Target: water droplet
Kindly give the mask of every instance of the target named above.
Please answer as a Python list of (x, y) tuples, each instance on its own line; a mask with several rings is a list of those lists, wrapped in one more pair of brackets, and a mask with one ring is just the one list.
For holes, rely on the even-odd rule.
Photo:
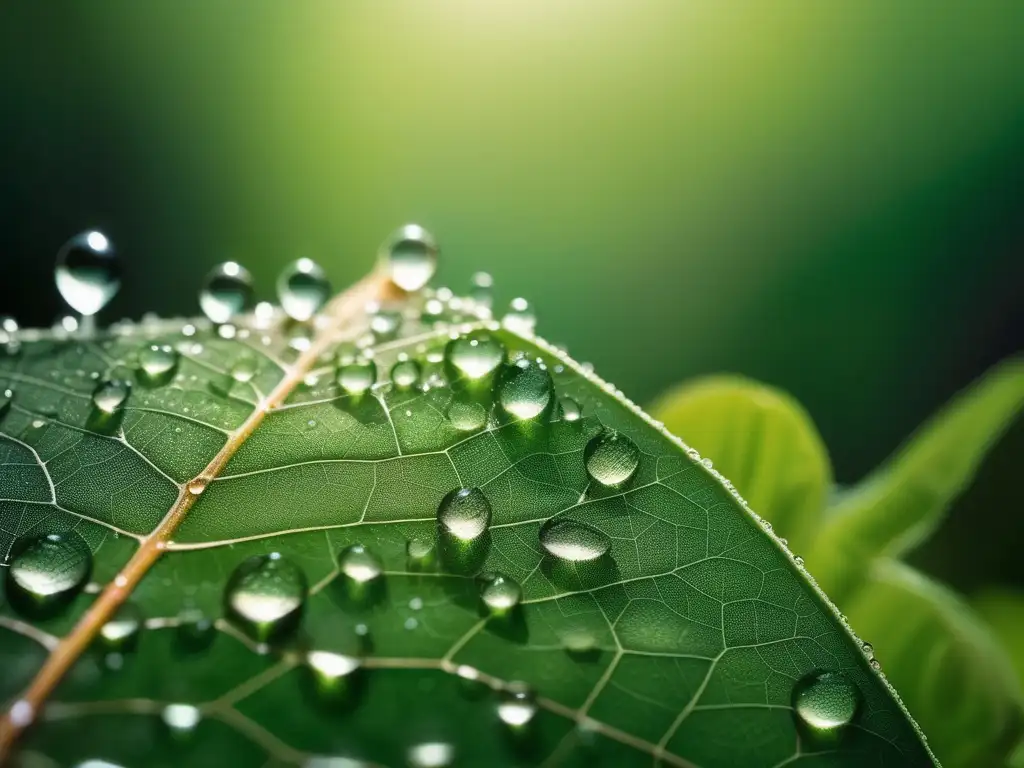
[(794, 556), (793, 561), (796, 566), (801, 567), (804, 565), (804, 559), (800, 556)]
[(139, 369), (142, 377), (152, 382), (163, 382), (172, 377), (179, 359), (179, 354), (172, 346), (165, 344), (151, 344), (143, 348), (139, 354)]
[[(15, 318), (9, 315), (0, 316), (0, 331), (1, 331), (9, 336), (18, 332), (19, 326)], [(8, 339), (4, 339), (5, 342)]]
[(217, 265), (206, 277), (199, 298), (200, 307), (205, 315), (214, 323), (226, 323), (234, 316), (244, 311), (252, 301), (254, 292), (252, 277), (248, 270), (235, 262), (231, 261)]
[(842, 672), (814, 672), (802, 678), (795, 686), (793, 692), (793, 707), (799, 721), (811, 729), (814, 733), (824, 735), (837, 733), (852, 722), (860, 704), (860, 691)]
[(491, 516), (491, 505), (482, 491), (478, 488), (461, 488), (450, 492), (442, 499), (437, 514), (439, 523), (450, 533), (458, 539), (465, 541), (471, 541), (479, 537), (489, 527)]
[(499, 402), (506, 413), (516, 419), (523, 420), (533, 419), (541, 414), (548, 406), (553, 396), (553, 384), (550, 374), (544, 365), (538, 361), (523, 358), (504, 368), (501, 374), (498, 389)]
[(100, 231), (92, 230), (75, 235), (63, 245), (57, 256), (55, 275), (57, 287), (67, 304), (83, 315), (90, 316), (95, 314), (106, 305), (119, 289), (121, 280), (121, 264), (113, 245)]
[(99, 632), (99, 640), (108, 651), (122, 652), (132, 649), (137, 642), (144, 620), (140, 609), (136, 603), (123, 603), (115, 614), (102, 625)]
[(527, 725), (536, 714), (537, 710), (535, 695), (532, 689), (524, 683), (513, 680), (499, 694), (497, 713), (500, 720), (513, 728), (521, 728)]
[(862, 652), (867, 656), (872, 656), (874, 651), (872, 644), (867, 642), (864, 642), (861, 647)]
[(414, 387), (419, 381), (421, 373), (421, 369), (419, 363), (411, 359), (407, 359), (396, 362), (391, 371), (391, 380), (395, 387), (399, 389), (408, 389)]
[(880, 670), (881, 666), (880, 662), (875, 658), (870, 658), (869, 663), (872, 669), (877, 671)]
[(481, 576), (481, 584), (480, 595), (485, 606), (494, 614), (503, 614), (512, 610), (520, 603), (522, 596), (521, 586), (513, 579), (500, 573), (489, 573)]
[(471, 284), (470, 297), (479, 305), (489, 308), (493, 302), (493, 278), (489, 273), (483, 272), (476, 272), (471, 279)]
[(587, 443), (584, 453), (584, 459), (587, 472), (590, 478), (601, 485), (611, 487), (619, 486), (628, 481), (634, 474), (639, 464), (640, 453), (635, 443), (624, 435), (614, 430), (605, 428)]
[(325, 697), (333, 699), (350, 692), (350, 682), (355, 673), (360, 669), (361, 663), (357, 658), (323, 650), (314, 650), (306, 654), (306, 664), (313, 674), (318, 693)]
[(194, 496), (198, 496), (204, 492), (208, 484), (208, 478), (200, 476), (190, 481), (187, 487), (188, 492)]
[(487, 412), (483, 406), (470, 400), (454, 399), (448, 407), (446, 414), (453, 427), (458, 430), (466, 432), (473, 431), (483, 428), (487, 421)]
[(438, 254), (438, 246), (432, 234), (418, 225), (411, 224), (398, 228), (382, 246), (381, 255), (387, 266), (391, 279), (398, 287), (410, 292), (420, 290), (433, 276), (437, 268)]
[(190, 608), (181, 611), (177, 618), (177, 641), (185, 649), (191, 651), (201, 650), (209, 646), (213, 641), (216, 635), (216, 631), (213, 621), (198, 609)]
[(573, 519), (561, 518), (552, 518), (543, 524), (539, 532), (540, 543), (549, 554), (562, 560), (577, 562), (594, 560), (604, 555), (610, 547), (610, 540), (605, 534), (589, 525)]
[(317, 263), (307, 258), (301, 258), (286, 267), (281, 273), (277, 282), (277, 290), (280, 303), (286, 314), (296, 321), (304, 322), (310, 319), (323, 307), (331, 293), (331, 287), (324, 271)]
[(431, 565), (436, 555), (436, 548), (435, 541), (430, 538), (412, 538), (407, 541), (406, 550), (408, 563), (410, 570), (423, 570)]
[(6, 592), (9, 602), (20, 614), (36, 617), (45, 617), (53, 615), (70, 602), (88, 582), (92, 566), (92, 557), (88, 545), (76, 532), (70, 531), (43, 535), (16, 543), (12, 560), (6, 572)]
[(508, 310), (502, 319), (502, 325), (506, 328), (514, 332), (519, 333), (531, 334), (534, 330), (536, 323), (536, 317), (529, 303), (526, 299), (520, 297), (513, 299)]
[(256, 375), (258, 368), (258, 360), (254, 354), (247, 353), (243, 353), (236, 358), (230, 369), (230, 375), (233, 380), (239, 383), (246, 383), (252, 380)]
[(162, 720), (171, 731), (178, 735), (186, 735), (194, 731), (201, 719), (201, 712), (197, 707), (189, 704), (173, 703), (165, 706), (161, 713)]
[(493, 373), (505, 360), (505, 347), (499, 340), (487, 333), (474, 333), (456, 338), (448, 342), (444, 351), (444, 359), (453, 376), (466, 378), (472, 381), (479, 380)]
[(701, 464), (708, 469), (713, 469), (713, 461), (709, 458), (706, 457), (701, 460)]
[(454, 764), (455, 758), (455, 749), (453, 745), (445, 742), (427, 742), (411, 746), (407, 753), (407, 761), (410, 768), (446, 768)]
[(581, 418), (582, 414), (580, 406), (574, 399), (567, 397), (562, 397), (559, 401), (559, 406), (562, 420), (568, 422), (573, 422), (577, 421)]
[(394, 338), (397, 334), (401, 325), (402, 317), (399, 312), (384, 310), (379, 310), (372, 315), (370, 322), (370, 330), (377, 341), (386, 340)]
[(297, 627), (308, 592), (307, 579), (300, 568), (277, 552), (264, 555), (256, 555), (245, 560), (234, 571), (228, 581), (224, 596), (227, 612), (260, 641), (280, 638)]
[(95, 389), (92, 396), (93, 405), (100, 411), (106, 414), (113, 414), (123, 407), (131, 391), (131, 384), (125, 380), (115, 379), (101, 382)]
[(361, 358), (339, 368), (337, 376), (337, 383), (344, 392), (351, 395), (362, 395), (372, 387), (376, 380), (376, 366), (372, 359)]
[(362, 584), (369, 582), (379, 577), (384, 569), (381, 560), (373, 553), (360, 544), (354, 544), (343, 549), (339, 555), (338, 562), (341, 573), (347, 578), (357, 583)]

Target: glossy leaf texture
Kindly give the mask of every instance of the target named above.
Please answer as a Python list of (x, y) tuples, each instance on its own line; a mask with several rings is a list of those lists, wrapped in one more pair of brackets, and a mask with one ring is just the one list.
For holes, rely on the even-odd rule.
[[(455, 330), (470, 334), (461, 367), (443, 355), (454, 330), (431, 312), (421, 322), (419, 306), (401, 306), (379, 333), (333, 349), (279, 408), (272, 410), (215, 477), (192, 481), (290, 368), (304, 337), (282, 321), (225, 328), (159, 323), (121, 329), (91, 342), (28, 333), (0, 362), (0, 390), (12, 390), (0, 423), (0, 547), (8, 567), (32, 536), (75, 531), (93, 552), (90, 585), (53, 616), (41, 617), (8, 594), (0, 609), (0, 698), (11, 708), (46, 656), (184, 492), (199, 496), (165, 552), (86, 654), (81, 656), (20, 740), (14, 760), (26, 765), (79, 765), (95, 759), (114, 765), (493, 766), (920, 766), (934, 764), (929, 751), (887, 682), (869, 663), (852, 633), (782, 544), (718, 474), (605, 383), (541, 340), (480, 322)], [(93, 393), (102, 381), (131, 381), (125, 400), (98, 414)], [(176, 349), (173, 367), (154, 377), (145, 372), (142, 355), (154, 346)]]

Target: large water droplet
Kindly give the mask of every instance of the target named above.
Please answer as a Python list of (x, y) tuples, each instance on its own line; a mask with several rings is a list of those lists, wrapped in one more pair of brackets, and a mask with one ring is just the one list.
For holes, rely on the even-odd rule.
[(517, 729), (526, 726), (536, 714), (537, 708), (535, 694), (529, 686), (522, 682), (514, 681), (508, 684), (499, 694), (497, 713), (500, 720), (509, 726)]
[(611, 487), (620, 486), (632, 477), (639, 464), (640, 453), (635, 443), (629, 438), (614, 430), (605, 428), (588, 442), (584, 452), (584, 459), (587, 472), (591, 479), (602, 485)]
[(520, 297), (513, 299), (508, 310), (502, 319), (502, 325), (506, 328), (517, 333), (531, 334), (534, 330), (536, 323), (536, 317), (531, 307), (526, 299)]
[(166, 726), (177, 735), (186, 735), (191, 733), (198, 725), (202, 717), (199, 709), (194, 705), (178, 703), (165, 705), (161, 713), (161, 717)]
[(144, 621), (142, 613), (137, 604), (131, 602), (122, 604), (115, 614), (103, 624), (99, 632), (99, 640), (108, 651), (122, 652), (133, 648), (137, 642)]
[(254, 292), (252, 277), (248, 270), (237, 263), (229, 261), (218, 265), (207, 275), (199, 297), (200, 306), (205, 315), (214, 323), (226, 323), (234, 316), (244, 311), (252, 301)]
[(387, 239), (382, 247), (382, 257), (387, 265), (391, 279), (399, 287), (407, 291), (418, 291), (429, 281), (436, 271), (438, 258), (438, 246), (432, 234), (418, 225), (410, 224), (399, 228)]
[(344, 577), (359, 584), (363, 584), (380, 577), (384, 568), (380, 558), (361, 544), (354, 544), (343, 549), (339, 555), (338, 560), (339, 567)]
[(466, 378), (473, 381), (481, 379), (493, 373), (505, 361), (505, 347), (499, 340), (487, 333), (474, 333), (456, 338), (448, 342), (444, 351), (445, 361), (454, 376)]
[(836, 733), (852, 722), (860, 704), (861, 695), (854, 683), (841, 672), (814, 672), (802, 678), (793, 689), (793, 707), (799, 721), (818, 734), (827, 735)]
[(106, 414), (114, 414), (123, 407), (131, 391), (131, 386), (128, 381), (116, 379), (101, 382), (95, 389), (92, 396), (92, 401), (95, 408)]
[(142, 378), (152, 383), (162, 383), (170, 379), (173, 375), (179, 360), (179, 354), (172, 346), (165, 344), (151, 344), (144, 347), (139, 353), (139, 371)]
[(300, 568), (277, 552), (250, 557), (239, 565), (228, 580), (224, 596), (227, 612), (258, 640), (278, 639), (297, 628), (308, 591), (307, 579)]
[(414, 387), (419, 381), (421, 373), (421, 369), (419, 363), (411, 359), (407, 359), (396, 362), (391, 371), (391, 376), (392, 382), (397, 389), (408, 389)]
[(539, 532), (540, 543), (549, 554), (562, 560), (577, 562), (594, 560), (604, 555), (610, 547), (610, 540), (605, 534), (589, 525), (576, 520), (564, 518), (552, 518), (543, 524)]
[(285, 312), (294, 320), (304, 322), (310, 319), (323, 307), (331, 293), (331, 287), (324, 271), (317, 263), (307, 258), (301, 258), (286, 267), (281, 273), (277, 282), (277, 290), (280, 303)]
[(79, 234), (67, 241), (58, 252), (56, 264), (55, 277), (58, 289), (67, 304), (83, 315), (92, 316), (102, 309), (119, 290), (121, 278), (121, 265), (115, 249), (109, 239), (99, 231), (91, 230)]
[(549, 372), (543, 362), (523, 358), (504, 368), (501, 374), (498, 387), (499, 402), (506, 413), (518, 420), (532, 419), (540, 415), (548, 406), (553, 396), (553, 383)]
[(491, 519), (491, 505), (482, 491), (478, 488), (461, 488), (450, 492), (442, 499), (437, 514), (439, 523), (452, 535), (463, 541), (473, 541), (486, 531)]
[(481, 576), (481, 586), (480, 593), (482, 601), (489, 611), (495, 614), (504, 614), (515, 608), (520, 602), (522, 598), (522, 590), (520, 585), (512, 578), (499, 573), (488, 573)]
[(69, 531), (42, 535), (15, 544), (13, 559), (6, 573), (6, 594), (10, 603), (18, 612), (31, 617), (50, 617), (69, 603), (87, 583), (91, 573), (92, 559), (89, 547), (77, 533)]
[(340, 367), (337, 376), (337, 383), (344, 392), (350, 395), (362, 395), (372, 387), (376, 380), (376, 366), (372, 359), (359, 359)]

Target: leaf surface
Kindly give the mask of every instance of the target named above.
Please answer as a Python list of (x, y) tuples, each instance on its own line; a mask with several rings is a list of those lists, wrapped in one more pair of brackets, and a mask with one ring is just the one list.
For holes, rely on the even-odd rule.
[[(380, 385), (359, 397), (343, 393), (335, 382), (335, 351), (325, 357), (204, 484), (166, 550), (137, 586), (118, 620), (144, 619), (138, 637), (105, 646), (99, 638), (75, 663), (20, 741), (17, 759), (28, 765), (76, 765), (92, 759), (120, 765), (350, 765), (542, 765), (813, 766), (931, 766), (931, 755), (885, 681), (870, 667), (849, 630), (781, 544), (716, 474), (607, 385), (540, 340), (494, 328), (511, 361), (542, 359), (553, 380), (554, 396), (536, 418), (516, 421), (502, 404), (502, 387), (463, 387), (440, 359), (452, 329), (410, 318), (396, 338), (372, 343)], [(0, 548), (8, 565), (28, 536), (74, 530), (92, 550), (92, 584), (54, 618), (30, 617), (5, 600), (0, 608), (0, 698), (15, 716), (20, 695), (58, 640), (72, 633), (79, 619), (196, 478), (279, 383), (293, 373), (295, 355), (283, 326), (263, 330), (247, 320), (231, 340), (203, 327), (187, 338), (168, 324), (134, 327), (91, 342), (27, 334), (17, 352), (0, 360), (0, 383), (14, 392), (0, 424)], [(231, 620), (224, 607), (230, 576), (246, 558), (275, 552), (300, 568), (309, 587), (297, 631), (268, 639)], [(793, 714), (794, 685), (816, 670), (843, 673), (858, 693), (855, 720), (837, 739), (808, 732)], [(478, 487), (492, 506), (490, 528), (467, 546), (451, 540), (437, 524), (438, 507), (447, 494), (460, 487)], [(619, 486), (605, 487), (588, 474), (592, 441), (611, 429), (637, 447), (636, 471)], [(539, 541), (542, 526), (556, 516), (608, 543), (608, 553), (584, 562), (552, 556)], [(154, 385), (138, 375), (137, 354), (151, 343), (170, 343), (182, 352), (172, 380)], [(489, 613), (481, 603), (481, 572), (500, 572), (521, 586), (522, 602), (508, 614)], [(117, 418), (97, 420), (91, 396), (98, 381), (115, 376), (136, 381)], [(357, 542), (379, 558), (383, 574), (364, 585), (340, 572), (339, 556)], [(401, 389), (386, 380), (401, 354), (422, 362), (424, 386)], [(409, 542), (433, 544), (433, 555), (410, 559)], [(211, 635), (197, 632), (196, 612), (216, 621)], [(241, 363), (256, 370), (250, 379), (231, 375)], [(524, 681), (538, 697), (519, 696), (516, 681)]]

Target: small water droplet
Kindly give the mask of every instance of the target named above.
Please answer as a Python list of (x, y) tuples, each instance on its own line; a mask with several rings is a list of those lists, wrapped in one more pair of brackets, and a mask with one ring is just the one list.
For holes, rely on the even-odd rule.
[(517, 729), (526, 726), (536, 714), (537, 708), (535, 694), (529, 686), (522, 682), (514, 681), (508, 684), (499, 694), (497, 713), (500, 720), (509, 726)]
[(568, 422), (574, 422), (579, 420), (582, 414), (580, 406), (574, 399), (567, 397), (563, 397), (559, 399), (559, 404), (562, 420)]
[(177, 735), (186, 735), (194, 731), (201, 719), (201, 712), (196, 706), (182, 703), (173, 703), (165, 706), (161, 713), (161, 717), (166, 726)]
[(436, 555), (436, 545), (434, 540), (430, 538), (412, 538), (407, 541), (406, 550), (408, 563), (410, 570), (423, 570), (431, 565)]
[(55, 275), (57, 287), (67, 304), (83, 315), (92, 316), (102, 309), (118, 291), (121, 281), (121, 265), (114, 246), (105, 235), (95, 229), (75, 235), (63, 245), (57, 255)]
[(487, 412), (481, 404), (468, 400), (454, 399), (448, 407), (446, 414), (453, 427), (459, 431), (468, 432), (483, 428), (487, 421)]
[(553, 384), (549, 371), (538, 361), (522, 358), (511, 365), (505, 366), (501, 374), (498, 386), (498, 399), (505, 412), (515, 419), (522, 420), (532, 419), (538, 416), (547, 408), (553, 397)]
[(795, 565), (799, 566), (797, 567), (802, 567), (804, 564), (804, 559), (800, 556), (794, 556), (793, 560)]
[(252, 636), (261, 641), (277, 639), (294, 630), (299, 622), (308, 591), (307, 579), (299, 567), (278, 553), (253, 556), (240, 563), (229, 579), (224, 594), (225, 605), (228, 614), (242, 625)]
[(246, 383), (252, 380), (256, 375), (258, 368), (258, 361), (255, 355), (247, 352), (238, 356), (232, 364), (230, 371), (230, 375), (233, 380), (239, 383)]
[(277, 290), (280, 304), (287, 315), (298, 322), (304, 322), (310, 319), (323, 307), (331, 293), (331, 287), (324, 271), (318, 264), (308, 258), (301, 258), (285, 267), (277, 280)]
[(867, 656), (872, 656), (874, 651), (872, 644), (867, 642), (864, 642), (861, 647), (862, 652)]
[(458, 539), (465, 541), (471, 541), (478, 538), (489, 527), (491, 516), (491, 505), (482, 491), (478, 488), (461, 488), (450, 492), (441, 500), (437, 515), (439, 523), (450, 533)]
[(179, 354), (172, 346), (165, 344), (151, 344), (144, 347), (139, 354), (139, 371), (143, 378), (153, 383), (164, 382), (173, 377), (179, 358)]
[(631, 439), (614, 430), (605, 428), (588, 442), (584, 452), (584, 459), (587, 472), (590, 478), (603, 486), (614, 487), (622, 485), (632, 477), (638, 467), (640, 456), (639, 449)]
[(496, 371), (505, 360), (506, 351), (504, 346), (499, 340), (487, 333), (473, 333), (450, 340), (444, 349), (444, 359), (453, 377), (463, 377), (472, 381), (483, 379)]
[(501, 322), (504, 327), (516, 333), (532, 334), (536, 325), (536, 317), (528, 301), (524, 298), (519, 297), (512, 300), (508, 309)]
[(370, 322), (370, 330), (377, 341), (393, 339), (397, 334), (400, 328), (402, 320), (402, 315), (398, 312), (386, 310), (379, 310), (372, 315)]
[[(0, 316), (0, 331), (1, 331), (9, 336), (18, 332), (19, 326), (15, 318), (9, 315)], [(9, 339), (3, 339), (3, 341), (7, 341)]]
[(93, 405), (100, 411), (106, 414), (113, 414), (123, 407), (130, 394), (131, 386), (128, 381), (117, 379), (102, 381), (95, 389), (92, 396)]
[(520, 602), (522, 598), (522, 590), (520, 585), (513, 579), (500, 573), (488, 573), (480, 576), (481, 582), (480, 595), (484, 604), (492, 614), (504, 614), (514, 609)]
[(190, 481), (187, 487), (189, 493), (195, 496), (202, 494), (205, 490), (209, 481), (207, 477), (199, 476)]
[(337, 376), (337, 383), (344, 392), (350, 395), (362, 395), (372, 387), (376, 380), (376, 366), (372, 359), (361, 358), (340, 367)]
[(179, 645), (189, 651), (197, 651), (208, 647), (213, 641), (216, 635), (216, 631), (213, 621), (200, 610), (193, 608), (187, 608), (178, 613), (176, 634)]
[(136, 603), (123, 603), (115, 614), (101, 626), (98, 637), (103, 646), (109, 651), (122, 653), (133, 648), (136, 644), (144, 621), (141, 611)]
[(471, 285), (470, 296), (474, 301), (478, 305), (489, 308), (493, 302), (493, 278), (489, 273), (483, 272), (476, 272), (471, 279)]
[(10, 565), (6, 570), (6, 594), (9, 602), (18, 612), (31, 617), (50, 617), (69, 603), (87, 584), (92, 568), (92, 556), (88, 546), (78, 533), (69, 531), (43, 535), (16, 542)]
[(705, 468), (709, 469), (713, 469), (713, 462), (710, 458), (704, 457), (706, 458), (701, 459), (701, 463)]
[(325, 698), (335, 700), (352, 693), (352, 682), (355, 675), (361, 668), (361, 663), (358, 658), (324, 650), (314, 650), (306, 654), (306, 665), (311, 672), (319, 695)]
[(818, 735), (836, 734), (852, 722), (860, 704), (861, 695), (857, 687), (842, 672), (814, 672), (802, 678), (793, 688), (793, 707), (798, 720)]
[(875, 658), (871, 658), (869, 661), (871, 668), (877, 671), (880, 670), (881, 666), (880, 662)]
[(382, 562), (376, 555), (361, 544), (354, 544), (342, 550), (338, 557), (338, 564), (342, 574), (348, 579), (359, 584), (367, 583), (379, 577), (383, 570)]
[(252, 302), (254, 290), (252, 277), (249, 271), (236, 262), (230, 261), (218, 265), (207, 275), (199, 296), (200, 307), (205, 315), (214, 323), (226, 323), (234, 316), (244, 311)]
[(410, 747), (407, 753), (407, 762), (410, 768), (446, 768), (455, 764), (455, 752), (454, 745), (444, 742), (425, 742)]
[(409, 389), (415, 386), (419, 381), (421, 373), (421, 369), (419, 363), (411, 359), (397, 361), (391, 371), (391, 380), (395, 387), (399, 389)]
[(552, 518), (543, 524), (539, 532), (540, 543), (548, 553), (559, 559), (574, 562), (580, 562), (594, 560), (604, 555), (610, 547), (610, 540), (605, 534), (589, 525), (573, 519), (561, 518)]
[(437, 268), (439, 250), (435, 239), (431, 233), (414, 223), (399, 228), (386, 240), (381, 250), (381, 257), (386, 263), (392, 282), (399, 287), (409, 292), (421, 290), (433, 276)]

